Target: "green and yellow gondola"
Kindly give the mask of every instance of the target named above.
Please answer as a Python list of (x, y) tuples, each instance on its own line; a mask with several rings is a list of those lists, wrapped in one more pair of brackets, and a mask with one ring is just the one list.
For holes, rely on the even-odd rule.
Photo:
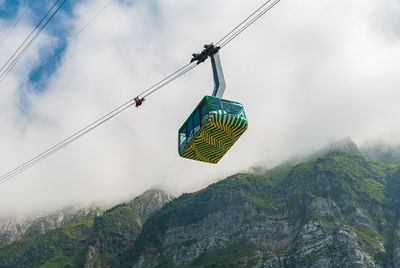
[(232, 146), (246, 130), (248, 126), (248, 122), (244, 108), (241, 103), (222, 98), (225, 90), (225, 81), (221, 64), (218, 52), (220, 48), (212, 44), (204, 46), (204, 50), (198, 54), (193, 54), (192, 62), (197, 61), (197, 64), (203, 62), (210, 56), (214, 82), (214, 88), (212, 96), (205, 96), (200, 102), (179, 130), (178, 135), (178, 151), (180, 156), (186, 158), (211, 163), (218, 163), (219, 161)]
[(248, 126), (248, 122), (244, 108), (241, 103), (212, 96), (205, 96), (183, 125), (179, 130), (178, 152), (181, 157), (211, 163), (217, 163), (246, 130)]

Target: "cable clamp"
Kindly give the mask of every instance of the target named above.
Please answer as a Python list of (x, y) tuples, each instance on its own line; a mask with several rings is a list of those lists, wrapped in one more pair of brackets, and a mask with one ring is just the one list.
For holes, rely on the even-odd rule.
[(197, 65), (203, 62), (209, 57), (213, 56), (215, 54), (219, 51), (221, 47), (220, 46), (216, 46), (213, 43), (209, 44), (204, 45), (204, 48), (202, 52), (200, 53), (195, 53), (191, 55), (193, 56), (190, 62), (193, 63), (191, 62), (197, 61)]
[(142, 105), (145, 100), (145, 98), (139, 98), (139, 96), (135, 97), (137, 98), (134, 98), (135, 103), (135, 107), (137, 108)]

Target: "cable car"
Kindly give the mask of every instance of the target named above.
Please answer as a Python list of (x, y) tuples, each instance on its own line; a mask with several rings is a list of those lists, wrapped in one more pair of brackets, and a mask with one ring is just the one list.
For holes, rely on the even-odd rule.
[(244, 108), (242, 104), (238, 102), (225, 99), (222, 98), (225, 90), (225, 82), (218, 52), (219, 48), (212, 45), (205, 45), (205, 50), (200, 54), (193, 54), (192, 62), (197, 60), (199, 64), (209, 56), (211, 61), (214, 79), (214, 90), (212, 96), (205, 96), (200, 102), (181, 127), (178, 133), (178, 151), (180, 156), (186, 158), (211, 163), (217, 163), (248, 128), (248, 122)]

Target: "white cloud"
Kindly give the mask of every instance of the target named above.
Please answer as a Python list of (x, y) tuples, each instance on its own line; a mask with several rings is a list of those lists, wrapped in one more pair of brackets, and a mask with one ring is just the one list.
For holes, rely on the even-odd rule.
[[(217, 166), (178, 158), (177, 149), (177, 130), (201, 98), (212, 91), (211, 68), (207, 62), (150, 97), (140, 109), (132, 108), (11, 181), (0, 186), (0, 213), (21, 212), (44, 208), (49, 209), (72, 204), (108, 203), (131, 197), (156, 184), (176, 193), (198, 189), (210, 182), (244, 169), (255, 163), (274, 164), (292, 155), (317, 148), (335, 138), (351, 135), (358, 143), (377, 136), (396, 137), (400, 129), (397, 120), (399, 97), (397, 67), (400, 55), (400, 44), (395, 25), (397, 16), (390, 19), (385, 15), (400, 9), (398, 1), (354, 0), (344, 6), (330, 0), (303, 0), (299, 1), (282, 1), (268, 14), (222, 50), (221, 56), (227, 83), (226, 98), (241, 101), (246, 107), (249, 119), (249, 129)], [(31, 105), (27, 114), (21, 114), (16, 106), (9, 104), (7, 111), (0, 113), (1, 136), (0, 173), (4, 173), (91, 122), (189, 61), (191, 53), (199, 51), (204, 43), (217, 40), (258, 6), (263, 1), (193, 1), (164, 0), (160, 1), (137, 1), (133, 4), (114, 3), (70, 45), (62, 63), (52, 77), (44, 94), (28, 95)], [(89, 1), (75, 6), (76, 15), (63, 23), (78, 31), (105, 1)], [(22, 64), (0, 93), (1, 99), (18, 86), (24, 73), (34, 64)], [(26, 61), (38, 61), (38, 50), (53, 40), (49, 36), (33, 49)]]

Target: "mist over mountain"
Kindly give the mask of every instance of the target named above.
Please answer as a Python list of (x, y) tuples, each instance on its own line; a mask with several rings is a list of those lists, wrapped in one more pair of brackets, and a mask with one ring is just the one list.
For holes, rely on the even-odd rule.
[[(213, 166), (180, 159), (176, 149), (178, 129), (201, 99), (212, 92), (213, 83), (209, 61), (200, 65), (147, 99), (140, 109), (130, 109), (79, 140), (59, 151), (44, 163), (34, 166), (0, 188), (0, 215), (31, 215), (43, 211), (54, 211), (70, 205), (85, 206), (101, 201), (108, 206), (137, 195), (152, 187), (160, 187), (176, 195), (199, 190), (223, 177), (240, 172), (255, 164), (273, 166), (294, 155), (312, 152), (332, 140), (348, 135), (360, 144), (373, 137), (382, 137), (399, 142), (400, 132), (397, 116), (400, 112), (398, 63), (400, 59), (399, 0), (353, 0), (344, 8), (335, 1), (308, 0), (304, 1), (282, 1), (221, 51), (221, 58), (227, 86), (224, 97), (244, 104), (249, 120), (249, 129), (218, 165)], [(68, 1), (1, 84), (0, 97), (0, 149), (0, 173), (5, 174), (106, 114), (190, 61), (192, 53), (200, 51), (205, 43), (216, 42), (266, 1), (224, 0), (220, 1), (126, 0), (114, 1), (86, 27), (87, 23), (110, 1), (91, 0), (87, 1)], [(0, 46), (2, 65), (35, 27), (43, 14), (53, 4), (48, 1), (35, 1), (32, 8)], [(20, 15), (33, 0), (0, 1), (0, 38), (6, 36)], [(54, 58), (65, 42), (70, 44)], [(76, 34), (83, 30), (80, 35), (72, 41)]]
[[(282, 1), (268, 13), (222, 48), (221, 56), (227, 88), (224, 97), (244, 103), (249, 120), (249, 129), (217, 165), (181, 159), (176, 151), (178, 129), (201, 99), (212, 92), (212, 77), (209, 63), (202, 64), (151, 96), (139, 109), (132, 107), (40, 163), (36, 164), (0, 186), (0, 268), (29, 267), (136, 267), (400, 267), (400, 146), (378, 142), (364, 143), (373, 137), (381, 137), (392, 143), (400, 142), (399, 112), (400, 4), (398, 0), (353, 0), (339, 6), (337, 1)], [(56, 1), (63, 6), (28, 50), (17, 59), (15, 67), (5, 68), (7, 79), (1, 78), (0, 99), (0, 174), (20, 173), (18, 167), (138, 94), (190, 61), (192, 53), (200, 51), (205, 43), (216, 42), (266, 1), (162, 0)], [(53, 4), (48, 1), (0, 1), (0, 60), (4, 64), (35, 27), (43, 14)], [(355, 139), (346, 138), (323, 148), (330, 141), (348, 135)]]
[(400, 267), (400, 164), (396, 162), (399, 146), (370, 145), (359, 147), (348, 137), (300, 160), (286, 162), (271, 169), (259, 169), (234, 175), (196, 192), (183, 194), (175, 199), (165, 192), (158, 190), (148, 191), (133, 200), (104, 211), (89, 209), (66, 213), (61, 212), (20, 224), (20, 229), (25, 226), (24, 232), (12, 239), (3, 239), (13, 228), (6, 229), (1, 225), (0, 267), (161, 267)]

